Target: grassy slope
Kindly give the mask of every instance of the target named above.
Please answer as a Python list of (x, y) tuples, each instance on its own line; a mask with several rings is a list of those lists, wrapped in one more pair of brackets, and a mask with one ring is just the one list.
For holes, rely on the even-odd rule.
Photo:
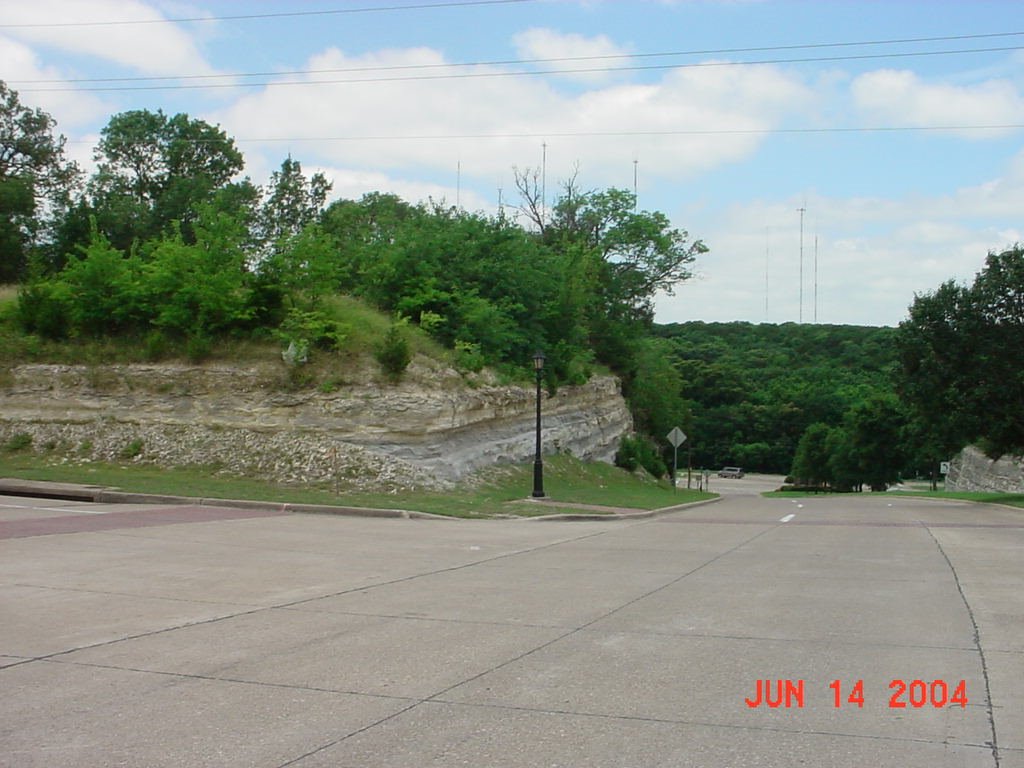
[(69, 463), (29, 451), (0, 451), (0, 477), (81, 483), (115, 487), (130, 491), (209, 498), (250, 499), (283, 502), (407, 509), (461, 517), (526, 516), (558, 512), (557, 502), (590, 504), (641, 509), (652, 509), (711, 498), (715, 495), (682, 489), (674, 492), (667, 483), (642, 479), (607, 464), (588, 464), (566, 456), (549, 457), (545, 463), (545, 492), (556, 508), (521, 503), (532, 491), (532, 463), (490, 469), (449, 492), (356, 493), (322, 486), (285, 486), (248, 478), (225, 477), (203, 468), (164, 469), (142, 464)]
[[(527, 515), (539, 513), (538, 507), (520, 503), (532, 490), (532, 465), (495, 468), (450, 492), (382, 493), (349, 493), (337, 488), (281, 486), (256, 479), (223, 477), (205, 468), (160, 469), (151, 465), (84, 463), (29, 451), (0, 450), (0, 476), (104, 485), (132, 491), (200, 497), (239, 498), (298, 503), (310, 503), (410, 509), (459, 516)], [(606, 464), (584, 464), (569, 457), (554, 457), (546, 461), (545, 489), (549, 498), (556, 501), (645, 509), (651, 509), (713, 496), (685, 490), (674, 492), (667, 484), (644, 481)], [(391, 318), (354, 298), (334, 297), (325, 301), (325, 308), (347, 331), (342, 350), (333, 353), (317, 352), (308, 365), (295, 370), (300, 375), (288, 386), (333, 388), (366, 375), (372, 353), (392, 323)], [(0, 286), (0, 368), (28, 361), (98, 365), (146, 360), (139, 339), (80, 339), (69, 342), (51, 342), (21, 333), (15, 320), (17, 287)], [(280, 365), (281, 342), (269, 340), (231, 340), (214, 345), (209, 359), (220, 363), (260, 361)], [(416, 327), (407, 328), (407, 339), (414, 352), (448, 366), (452, 355)], [(182, 351), (171, 346), (167, 356), (173, 360)]]

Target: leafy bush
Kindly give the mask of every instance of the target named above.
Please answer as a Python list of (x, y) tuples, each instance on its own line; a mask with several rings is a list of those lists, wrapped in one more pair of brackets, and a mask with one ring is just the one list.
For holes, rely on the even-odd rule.
[(91, 242), (77, 258), (72, 258), (57, 278), (58, 283), (64, 283), (69, 290), (70, 300), (68, 305), (69, 323), (72, 335), (100, 336), (107, 333), (123, 331), (142, 322), (138, 308), (143, 301), (140, 295), (139, 278), (140, 261), (135, 254), (127, 257), (111, 245), (106, 238), (94, 230)]
[(339, 348), (348, 334), (348, 329), (329, 317), (321, 310), (304, 311), (294, 306), (288, 312), (277, 333), (278, 337), (288, 345), (294, 344), (298, 347), (318, 347), (329, 350)]
[(480, 345), (475, 343), (459, 340), (455, 341), (455, 363), (457, 368), (464, 371), (477, 372), (481, 370), (485, 364), (485, 359), (480, 350)]
[(377, 350), (376, 357), (388, 379), (394, 381), (398, 381), (404, 373), (411, 361), (411, 352), (407, 341), (398, 324), (394, 324), (388, 331), (384, 339)]
[(123, 447), (119, 454), (122, 459), (133, 459), (141, 455), (143, 448), (143, 441), (137, 437)]
[(654, 443), (649, 439), (641, 435), (625, 436), (621, 439), (618, 452), (615, 457), (615, 465), (632, 472), (641, 467), (656, 478), (662, 478), (667, 472), (667, 468)]
[(27, 433), (16, 433), (8, 439), (4, 445), (4, 449), (9, 452), (13, 452), (25, 450), (31, 447), (33, 440), (31, 435)]
[(50, 339), (64, 339), (69, 333), (68, 319), (72, 298), (71, 288), (63, 282), (36, 282), (24, 286), (19, 293), (18, 306), (18, 320), (23, 329), (29, 333), (36, 333)]
[(446, 320), (442, 315), (428, 310), (424, 310), (420, 312), (418, 324), (422, 330), (430, 334), (435, 334), (441, 326), (445, 324)]
[(187, 338), (185, 351), (188, 360), (195, 363), (201, 362), (209, 357), (212, 352), (213, 343), (210, 337), (203, 333), (195, 333)]
[(168, 355), (168, 340), (164, 333), (157, 328), (147, 333), (143, 341), (143, 353), (144, 357), (147, 361), (154, 362), (159, 361)]

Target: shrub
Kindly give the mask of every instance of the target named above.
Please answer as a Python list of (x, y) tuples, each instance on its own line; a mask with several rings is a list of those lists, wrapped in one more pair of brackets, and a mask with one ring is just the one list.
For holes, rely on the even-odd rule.
[(376, 352), (376, 358), (382, 367), (386, 377), (392, 381), (399, 381), (411, 361), (411, 352), (407, 341), (399, 326), (396, 324), (391, 326)]
[(484, 366), (485, 362), (484, 357), (480, 350), (480, 345), (475, 343), (459, 340), (455, 341), (455, 366), (461, 370), (473, 372), (479, 372)]
[(288, 346), (303, 347), (308, 350), (312, 346), (328, 350), (340, 348), (350, 330), (347, 326), (343, 326), (319, 310), (305, 311), (293, 307), (288, 312), (276, 335)]
[(47, 283), (41, 282), (27, 285), (19, 291), (18, 308), (18, 319), (25, 332), (36, 333), (49, 339), (64, 339), (68, 334), (68, 319), (72, 298), (70, 287), (60, 282)]
[(210, 356), (213, 344), (210, 337), (202, 333), (196, 333), (188, 337), (186, 344), (186, 355), (189, 360), (194, 363), (201, 362)]
[(133, 459), (141, 455), (143, 448), (143, 440), (136, 438), (131, 441), (123, 447), (119, 454), (122, 459)]
[(145, 360), (152, 362), (158, 361), (166, 357), (168, 353), (169, 345), (166, 335), (160, 329), (154, 329), (145, 335), (143, 342), (143, 355)]
[(24, 450), (31, 447), (33, 440), (32, 436), (27, 433), (17, 433), (9, 438), (4, 445), (4, 449), (9, 452), (14, 452)]
[(641, 467), (653, 476), (659, 478), (663, 477), (667, 471), (666, 465), (652, 441), (642, 436), (625, 436), (621, 439), (619, 449), (615, 457), (615, 465), (632, 472)]

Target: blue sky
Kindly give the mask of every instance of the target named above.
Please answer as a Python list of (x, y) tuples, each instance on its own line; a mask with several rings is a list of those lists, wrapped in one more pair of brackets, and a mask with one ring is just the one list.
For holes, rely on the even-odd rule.
[[(369, 191), (391, 191), (413, 201), (430, 197), (488, 213), (516, 202), (512, 169), (544, 168), (550, 197), (573, 172), (581, 188), (633, 187), (635, 170), (640, 207), (661, 211), (711, 248), (695, 267), (695, 277), (658, 301), (658, 321), (791, 321), (893, 325), (903, 319), (915, 293), (931, 290), (947, 279), (971, 280), (990, 251), (1024, 240), (1024, 5), (1017, 2), (828, 2), (535, 0), (523, 2), (369, 0), (304, 2), (9, 0), (0, 3), (0, 74), (26, 103), (52, 113), (72, 155), (88, 168), (97, 135), (114, 113), (137, 108), (181, 112), (221, 125), (246, 154), (246, 174), (261, 184), (289, 153), (309, 172), (321, 169), (334, 183), (333, 197), (356, 198)], [(802, 282), (799, 208), (804, 208)]]

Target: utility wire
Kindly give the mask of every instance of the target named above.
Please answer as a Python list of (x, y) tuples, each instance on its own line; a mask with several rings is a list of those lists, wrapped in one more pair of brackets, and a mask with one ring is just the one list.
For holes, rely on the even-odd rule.
[[(791, 51), (957, 41), (1012, 37), (1024, 35), (1024, 31), (931, 37), (768, 46), (693, 50), (524, 59), (506, 59), (430, 64), (416, 64), (300, 70), (291, 70), (192, 75), (180, 75), (60, 79), (10, 80), (11, 83), (38, 84), (144, 82), (220, 79), (229, 78), (275, 77), (322, 74), (361, 73), (497, 66), (507, 66), (598, 61), (629, 60), (692, 56), (727, 55), (781, 51)], [(946, 50), (918, 53), (908, 52), (874, 55), (942, 55)], [(983, 52), (1008, 49), (995, 48), (991, 49), (970, 49)], [(559, 72), (592, 70), (559, 70)], [(608, 71), (625, 68), (609, 68)], [(682, 64), (666, 66), (688, 66)]]
[[(1009, 124), (970, 124), (931, 126), (873, 126), (851, 127), (732, 129), (689, 129), (654, 131), (564, 131), (440, 134), (412, 134), (288, 137), (256, 137), (232, 138), (237, 143), (318, 142), (354, 142), (421, 141), (487, 139), (589, 138), (706, 136), (797, 134), (833, 134), (974, 131), (1024, 130), (1024, 123)], [(94, 142), (85, 139), (67, 141), (68, 144), (85, 144)], [(189, 141), (198, 144), (218, 141), (212, 139)]]
[(536, 0), (461, 0), (453, 2), (422, 3), (406, 5), (398, 5), (312, 11), (277, 12), (273, 13), (163, 19), (89, 21), (83, 22), (57, 22), (10, 24), (0, 24), (0, 29), (55, 28), (138, 25), (248, 20), (275, 19), (289, 17), (302, 17), (416, 10), (453, 8), (500, 5), (529, 2)]
[(900, 52), (816, 57), (767, 59), (727, 62), (717, 61), (689, 63), (677, 63), (615, 67), (560, 68), (550, 69), (388, 76), (381, 77), (247, 82), (132, 86), (103, 86), (79, 88), (18, 88), (21, 93), (99, 92), (157, 91), (299, 86), (416, 81), (526, 77), (557, 74), (570, 74), (649, 71), (658, 70), (727, 67), (778, 64), (816, 63), (877, 59), (887, 59), (1015, 51), (1022, 50), (1024, 46), (997, 47), (913, 52)]

